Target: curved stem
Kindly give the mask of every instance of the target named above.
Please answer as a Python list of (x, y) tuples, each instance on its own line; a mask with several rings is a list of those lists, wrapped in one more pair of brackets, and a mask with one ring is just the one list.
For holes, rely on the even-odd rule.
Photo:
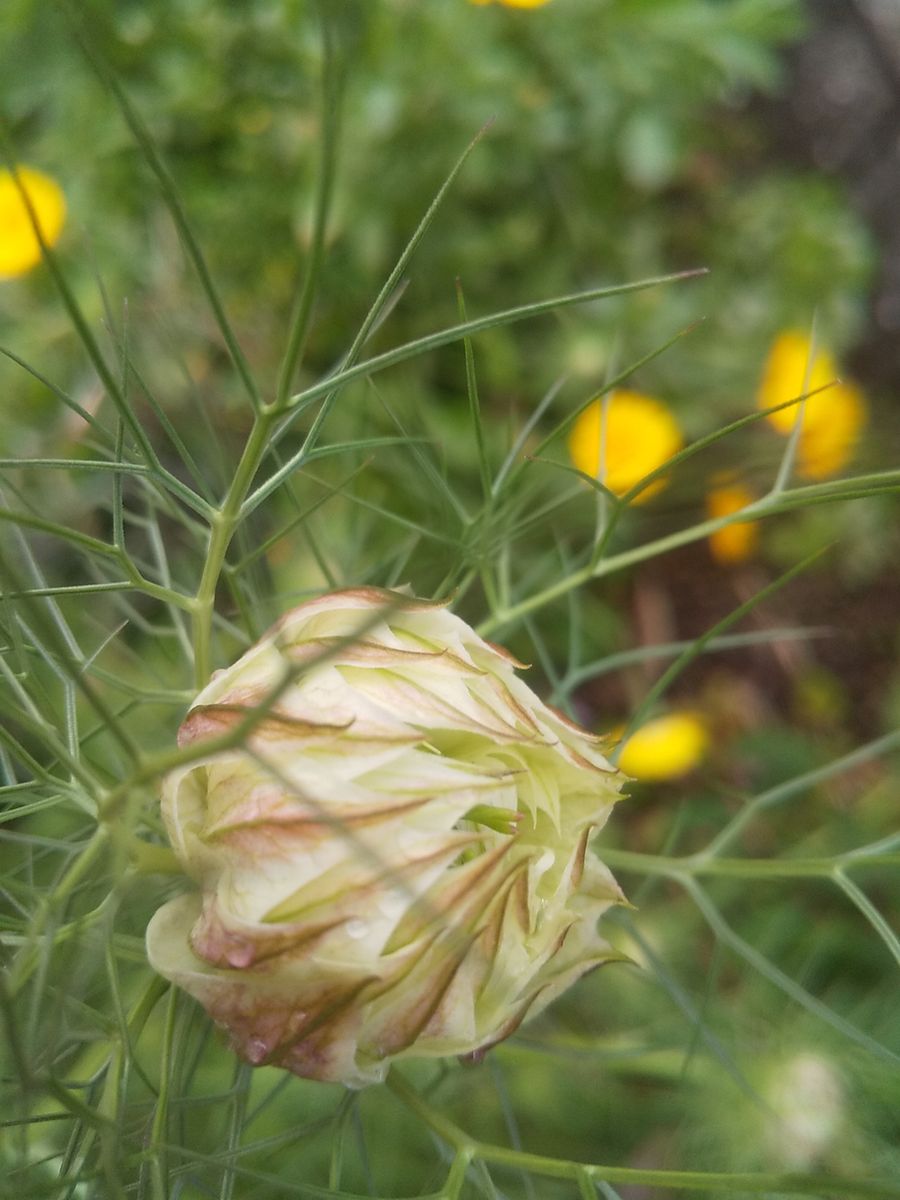
[(95, 866), (98, 859), (105, 850), (108, 842), (108, 828), (102, 824), (97, 826), (91, 837), (55, 888), (43, 897), (29, 924), (27, 940), (20, 954), (15, 960), (9, 979), (9, 993), (14, 996), (31, 974), (38, 943), (46, 929), (51, 914), (54, 908), (61, 906)]
[(267, 407), (256, 416), (249, 436), (221, 507), (213, 515), (210, 526), (210, 538), (201, 578), (193, 604), (193, 640), (195, 664), (195, 681), (198, 688), (204, 686), (211, 674), (211, 633), (216, 591), (228, 549), (240, 520), (242, 506), (264, 455), (271, 429), (275, 419), (272, 409)]
[(477, 632), (483, 636), (488, 636), (498, 628), (515, 622), (588, 582), (659, 556), (671, 550), (699, 541), (729, 525), (747, 521), (752, 510), (753, 519), (769, 516), (793, 507), (783, 498), (779, 504), (765, 500), (726, 517), (712, 518), (596, 562), (591, 562), (522, 601), (492, 615), (479, 626)]
[(606, 864), (646, 875), (664, 876), (674, 878), (714, 875), (736, 878), (753, 878), (788, 879), (802, 877), (833, 878), (857, 862), (870, 866), (900, 867), (900, 853), (884, 853), (855, 858), (848, 854), (827, 858), (793, 859), (715, 858), (705, 852), (682, 858), (675, 858), (604, 847), (601, 855)]
[(900, 1181), (869, 1179), (854, 1179), (790, 1173), (741, 1173), (663, 1170), (617, 1167), (558, 1159), (485, 1143), (473, 1138), (434, 1108), (395, 1070), (388, 1076), (387, 1085), (407, 1108), (423, 1121), (466, 1162), (471, 1158), (528, 1172), (535, 1175), (578, 1182), (586, 1178), (595, 1183), (626, 1184), (704, 1192), (778, 1193), (800, 1195), (839, 1192), (844, 1196), (900, 1197)]

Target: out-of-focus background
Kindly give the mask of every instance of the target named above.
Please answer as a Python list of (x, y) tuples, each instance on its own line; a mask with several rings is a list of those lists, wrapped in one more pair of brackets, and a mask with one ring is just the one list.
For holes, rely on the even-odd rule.
[[(610, 462), (662, 437), (656, 420), (673, 420), (683, 443), (818, 387), (797, 433), (791, 417), (754, 421), (678, 467), (624, 522), (624, 549), (751, 504), (772, 488), (793, 435), (795, 480), (809, 486), (897, 469), (900, 444), (900, 10), (894, 0), (553, 0), (538, 5), (462, 0), (330, 0), (342, 80), (327, 257), (297, 391), (339, 362), (387, 273), (465, 145), (491, 122), (441, 208), (369, 348), (375, 353), (456, 322), (460, 280), (469, 317), (566, 293), (700, 268), (710, 273), (488, 331), (474, 343), (487, 450), (497, 466), (549, 391), (562, 387), (558, 421), (640, 359), (626, 386), (652, 409), (621, 410), (622, 432), (609, 440)], [(637, 781), (605, 837), (626, 855), (617, 870), (640, 911), (611, 933), (645, 970), (607, 969), (482, 1066), (441, 1076), (442, 1095), (478, 1134), (549, 1155), (643, 1167), (894, 1172), (898, 1139), (897, 1009), (888, 1000), (896, 950), (897, 868), (872, 867), (862, 905), (824, 878), (742, 881), (716, 883), (714, 915), (662, 875), (642, 877), (627, 855), (696, 852), (737, 812), (743, 800), (810, 775), (794, 801), (749, 827), (740, 848), (750, 856), (821, 859), (885, 837), (896, 825), (897, 763), (875, 752), (829, 767), (900, 726), (900, 528), (895, 495), (859, 495), (695, 538), (581, 590), (579, 664), (570, 659), (572, 617), (564, 602), (496, 632), (533, 666), (531, 682), (592, 728), (618, 736), (674, 656), (819, 548), (822, 556), (685, 667), (621, 760)], [(82, 13), (90, 47), (112, 68), (162, 153), (264, 397), (273, 394), (321, 177), (322, 43), (315, 5), (301, 0), (93, 0)], [(220, 493), (248, 428), (247, 404), (142, 150), (80, 50), (75, 22), (49, 0), (7, 0), (0, 8), (0, 100), (11, 149), (74, 298), (111, 358), (131, 362), (128, 386), (153, 443), (165, 448), (170, 425)], [(90, 427), (54, 388), (90, 416), (104, 412), (103, 392), (6, 179), (0, 198), (0, 449), (6, 503), (102, 537), (111, 524), (103, 486), (55, 473), (15, 473), (7, 460), (92, 457)], [(248, 638), (296, 598), (333, 584), (410, 582), (424, 596), (448, 582), (446, 543), (419, 533), (453, 524), (451, 492), (405, 482), (399, 449), (324, 461), (309, 477), (310, 536), (272, 537), (291, 505), (252, 532), (263, 543), (267, 601), (247, 622)], [(417, 436), (462, 505), (479, 493), (461, 349), (451, 346), (407, 361), (328, 417), (332, 438)], [(381, 1196), (439, 1187), (427, 1136), (403, 1125), (391, 1150), (373, 1092), (343, 1121), (349, 1189)], [(294, 1081), (261, 1115), (245, 1162), (283, 1183), (239, 1177), (235, 1195), (279, 1195), (297, 1162), (284, 1130), (337, 1105), (336, 1092)], [(586, 495), (518, 544), (520, 595), (534, 555), (536, 591), (594, 535), (595, 509)], [(194, 1147), (171, 1195), (221, 1195), (214, 1156), (220, 1121), (212, 1106), (179, 1113), (181, 1144)], [(173, 689), (191, 686), (149, 624), (109, 670), (135, 686), (143, 666)], [(597, 432), (580, 422), (548, 452), (561, 465), (596, 474)], [(73, 557), (39, 532), (35, 550), (53, 583), (78, 581)], [(58, 1069), (80, 1071), (92, 1041), (69, 1017)], [(481, 1195), (555, 1195), (557, 1185), (511, 1173)], [(32, 1195), (48, 1195), (60, 1146), (47, 1136), (48, 1169), (26, 1176)], [(3, 826), (12, 863), (19, 835), (62, 836), (32, 819)], [(477, 582), (460, 595), (461, 612), (481, 620), (492, 598)], [(198, 1095), (229, 1088), (222, 1069), (205, 1065), (193, 1079)], [(310, 1134), (306, 1178), (326, 1183), (328, 1158)], [(126, 1142), (138, 1158), (147, 1096), (135, 1100)], [(562, 469), (535, 488), (535, 506), (574, 482)], [(165, 746), (180, 714), (171, 705), (146, 736)], [(176, 574), (192, 551), (173, 529), (167, 551)], [(354, 504), (325, 502), (353, 476)], [(630, 1200), (670, 1193), (624, 1184)], [(97, 613), (73, 612), (74, 625), (93, 631)], [(520, 450), (539, 444), (540, 422)]]

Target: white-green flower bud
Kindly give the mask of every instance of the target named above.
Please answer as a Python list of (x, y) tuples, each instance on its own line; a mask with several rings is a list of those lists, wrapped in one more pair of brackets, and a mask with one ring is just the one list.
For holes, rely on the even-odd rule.
[(276, 1064), (302, 1076), (360, 1086), (383, 1079), (391, 1060), (406, 1056), (476, 1055), (507, 1036), (588, 970), (617, 956), (595, 931), (599, 915), (623, 897), (609, 871), (588, 849), (589, 838), (605, 822), (625, 778), (600, 753), (597, 740), (548, 707), (514, 674), (517, 663), (442, 606), (395, 592), (361, 588), (324, 596), (292, 610), (232, 667), (218, 674), (196, 699), (179, 733), (183, 747), (221, 736), (249, 721), (246, 737), (174, 771), (165, 781), (161, 808), (174, 850), (199, 889), (169, 902), (154, 916), (147, 933), (149, 960), (158, 971), (190, 992), (230, 1034), (237, 1053), (253, 1064)]
[(764, 1095), (770, 1113), (765, 1132), (765, 1141), (772, 1156), (778, 1164), (796, 1171), (808, 1171), (815, 1167), (834, 1142), (844, 1121), (844, 1087), (835, 1066), (824, 1054), (804, 1050), (781, 1061), (772, 1069)]

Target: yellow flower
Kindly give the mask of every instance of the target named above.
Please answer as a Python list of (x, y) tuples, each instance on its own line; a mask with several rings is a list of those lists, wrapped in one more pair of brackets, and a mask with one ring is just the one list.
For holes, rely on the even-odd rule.
[[(648, 474), (668, 461), (683, 445), (682, 433), (670, 410), (658, 399), (630, 390), (617, 390), (608, 398), (604, 422), (602, 401), (597, 401), (584, 411), (574, 425), (569, 440), (569, 449), (574, 464), (582, 471), (599, 479), (616, 495), (622, 495)], [(640, 503), (665, 487), (664, 481), (656, 481), (636, 498)], [(601, 441), (604, 461), (601, 465)]]
[[(708, 539), (711, 553), (714, 559), (724, 565), (743, 561), (752, 556), (757, 547), (759, 527), (758, 522), (749, 520), (728, 525), (710, 534)], [(720, 476), (715, 479), (706, 499), (706, 511), (710, 519), (722, 518), (743, 510), (757, 498), (743, 485), (726, 476)]]
[(709, 745), (709, 736), (705, 723), (696, 715), (689, 712), (676, 712), (647, 722), (627, 740), (619, 757), (619, 767), (626, 774), (643, 781), (663, 781), (679, 778), (694, 769), (704, 758)]
[(836, 385), (820, 397), (821, 403), (816, 406), (819, 414), (814, 423), (809, 423), (806, 414), (798, 448), (798, 472), (806, 478), (817, 479), (825, 478), (839, 472), (852, 457), (867, 416), (866, 400), (861, 390), (850, 382)]
[[(0, 279), (17, 277), (28, 272), (41, 260), (41, 249), (29, 213), (12, 173), (8, 170), (0, 172)], [(36, 170), (20, 165), (17, 169), (19, 180), (28, 196), (46, 243), (52, 246), (58, 239), (65, 220), (66, 206), (63, 194), (55, 180)]]
[[(797, 455), (798, 473), (803, 477), (817, 479), (835, 474), (851, 459), (867, 415), (867, 405), (862, 391), (852, 383), (835, 382), (838, 374), (837, 365), (831, 353), (825, 348), (813, 350), (810, 338), (800, 331), (790, 330), (781, 333), (775, 340), (768, 355), (758, 395), (758, 406), (763, 409), (779, 404), (820, 388), (825, 388), (805, 401)], [(790, 434), (798, 417), (798, 407), (793, 406), (768, 415), (767, 420), (780, 434)]]
[(549, 2), (549, 0), (470, 0), (471, 4), (484, 5), (495, 2), (499, 3), (503, 6), (513, 8), (528, 9), (540, 7)]

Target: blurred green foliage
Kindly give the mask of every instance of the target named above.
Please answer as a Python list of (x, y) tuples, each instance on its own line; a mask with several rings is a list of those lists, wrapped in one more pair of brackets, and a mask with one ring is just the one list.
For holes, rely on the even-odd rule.
[[(814, 546), (845, 538), (809, 590), (765, 609), (752, 646), (689, 665), (678, 686), (712, 721), (711, 760), (687, 780), (635, 791), (603, 838), (637, 908), (609, 931), (639, 965), (600, 972), (480, 1065), (413, 1068), (409, 1076), (477, 1138), (558, 1158), (683, 1169), (897, 1173), (898, 1028), (889, 979), (893, 943), (829, 868), (820, 876), (670, 875), (650, 857), (698, 853), (756, 795), (810, 777), (727, 849), (754, 859), (838, 857), (895, 829), (896, 766), (876, 753), (830, 768), (835, 757), (897, 725), (900, 681), (875, 636), (848, 668), (840, 606), (859, 593), (854, 622), (865, 630), (869, 597), (896, 551), (890, 497), (779, 517), (762, 559), (743, 576), (717, 571), (700, 547), (668, 555), (625, 577), (599, 583), (501, 631), (559, 703), (591, 724), (608, 726), (632, 712), (674, 652), (604, 670), (605, 657), (700, 634)], [(495, 470), (550, 387), (568, 381), (538, 431), (550, 429), (618, 372), (705, 315), (689, 338), (637, 371), (635, 385), (667, 399), (692, 437), (750, 411), (765, 350), (777, 330), (812, 322), (838, 352), (855, 338), (874, 256), (865, 232), (834, 183), (773, 164), (754, 98), (779, 86), (782, 49), (805, 32), (800, 0), (556, 0), (532, 12), (451, 0), (324, 0), (345, 78), (327, 260), (297, 389), (315, 382), (342, 357), (380, 285), (465, 144), (492, 121), (415, 256), (392, 310), (366, 349), (371, 354), (456, 322), (458, 277), (470, 316), (587, 288), (708, 265), (711, 275), (487, 331), (473, 342), (488, 459)], [(438, 1193), (449, 1165), (420, 1118), (382, 1089), (359, 1096), (237, 1065), (206, 1018), (180, 994), (153, 1006), (142, 942), (145, 918), (175, 884), (126, 873), (116, 844), (109, 871), (86, 874), (38, 966), (42, 1003), (4, 1008), (23, 1083), (8, 1120), (38, 1118), (27, 1145), (6, 1129), (25, 1195), (251, 1196)], [(354, 444), (314, 463), (241, 528), (219, 597), (218, 645), (235, 652), (299, 595), (330, 584), (413, 581), (422, 595), (497, 559), (507, 537), (521, 595), (564, 576), (594, 535), (595, 501), (571, 477), (537, 464), (505, 512), (467, 522), (480, 496), (462, 349), (456, 344), (348, 388), (327, 420), (328, 446)], [(307, 260), (320, 160), (322, 43), (312, 0), (92, 0), (78, 8), (90, 42), (115, 71), (161, 147), (265, 397), (273, 394), (297, 281)], [(225, 491), (250, 422), (246, 404), (148, 167), (110, 96), (85, 65), (64, 8), (48, 0), (7, 0), (0, 8), (0, 81), (16, 157), (56, 176), (69, 199), (69, 223), (57, 252), (78, 301), (126, 377), (134, 404), (165, 464), (186, 475), (164, 426), (172, 421), (214, 497)], [(180, 617), (138, 590), (126, 598), (87, 592), (58, 602), (86, 649), (82, 669), (144, 752), (165, 750), (193, 693)], [(9, 948), (19, 949), (35, 895), (55, 887), (90, 837), (92, 820), (60, 785), (2, 826)], [(95, 414), (110, 410), (44, 269), (0, 286), (0, 342)], [(58, 716), (57, 726), (10, 717), (23, 757), (4, 761), (6, 797), (18, 803), (29, 753), (55, 784), (65, 757), (46, 740), (77, 741), (111, 788), (123, 757), (107, 727), (77, 721), (74, 683), (19, 633), (13, 648), (29, 666), (12, 677)], [(618, 550), (684, 527), (696, 515), (705, 477), (727, 462), (766, 487), (777, 466), (775, 437), (759, 424), (679, 469), (661, 499), (623, 519)], [(34, 376), (0, 359), (0, 454), (91, 459), (100, 445)], [(195, 591), (205, 537), (133, 479), (126, 482), (127, 541), (148, 578)], [(4, 499), (100, 539), (114, 534), (116, 499), (104, 474), (13, 474)], [(576, 1185), (483, 1164), (469, 1174), (466, 1195), (573, 1196)], [(30, 548), (53, 586), (104, 582), (103, 570), (38, 530)], [(808, 1079), (835, 1099), (827, 1140), (805, 1156), (787, 1117), (809, 1109)], [(853, 875), (889, 927), (896, 914), (896, 869), (876, 860)], [(152, 839), (160, 834), (153, 782), (142, 781), (122, 809)], [(38, 605), (25, 613), (35, 642), (52, 647), (52, 622)], [(305, 416), (279, 443), (282, 459), (295, 451), (313, 420)], [(776, 627), (823, 623), (829, 628), (784, 643)], [(476, 585), (460, 599), (473, 618), (492, 608)], [(862, 461), (892, 465), (874, 438)], [(147, 1022), (123, 1033), (126, 1010)], [(395, 434), (402, 446), (365, 444)], [(897, 625), (880, 612), (873, 631)]]
[[(496, 404), (574, 370), (596, 387), (612, 362), (638, 356), (703, 314), (710, 323), (685, 355), (666, 357), (644, 373), (643, 387), (663, 393), (695, 430), (709, 427), (709, 411), (743, 412), (770, 336), (785, 324), (807, 324), (818, 309), (823, 335), (839, 350), (854, 334), (871, 255), (863, 232), (832, 185), (774, 168), (748, 101), (754, 91), (777, 86), (779, 48), (804, 28), (798, 0), (665, 0), (562, 0), (530, 13), (449, 0), (350, 3), (340, 0), (347, 80), (335, 201), (329, 227), (329, 266), (307, 361), (316, 370), (334, 359), (458, 152), (485, 122), (494, 122), (435, 229), (420, 249), (390, 325), (392, 342), (454, 317), (454, 278), (462, 279), (472, 312), (609, 282), (706, 265), (714, 270), (709, 281), (561, 316), (534, 329), (499, 331), (484, 341), (484, 380)], [(92, 3), (84, 13), (91, 37), (121, 77), (162, 148), (255, 363), (264, 370), (277, 353), (308, 229), (318, 164), (320, 50), (309, 3), (261, 0), (231, 6), (213, 0), (158, 0), (148, 3)], [(115, 309), (130, 296), (145, 319), (190, 338), (193, 356), (204, 343), (175, 237), (136, 148), (104, 89), (87, 76), (56, 3), (15, 0), (0, 13), (0, 59), (17, 153), (60, 177), (73, 211), (63, 254), (90, 312), (99, 315), (98, 274)], [(4, 292), (5, 321), (16, 318), (18, 353), (47, 352), (64, 335), (45, 307), (46, 285), (36, 279)], [(437, 358), (416, 366), (451, 396), (459, 390), (458, 373)]]

